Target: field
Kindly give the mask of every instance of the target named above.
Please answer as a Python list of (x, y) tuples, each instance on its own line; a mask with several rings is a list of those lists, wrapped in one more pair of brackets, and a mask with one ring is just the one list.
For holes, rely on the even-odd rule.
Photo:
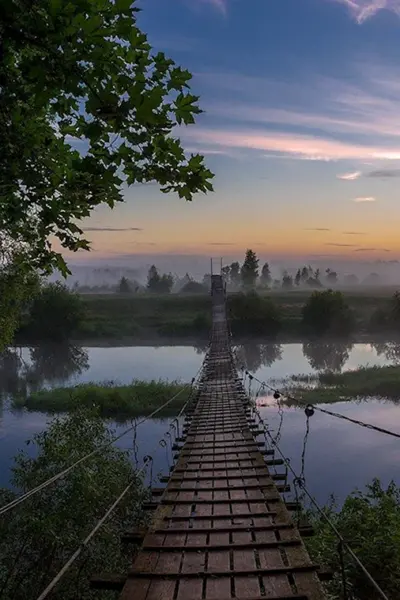
[[(86, 318), (77, 335), (78, 340), (116, 340), (131, 339), (153, 341), (166, 338), (189, 340), (207, 339), (211, 323), (211, 297), (207, 295), (126, 295), (115, 294), (103, 295), (89, 295), (82, 295), (86, 312)], [(357, 325), (356, 329), (358, 334), (368, 333), (369, 320), (376, 309), (386, 307), (391, 297), (397, 288), (393, 287), (361, 288), (343, 291), (346, 301), (355, 314)], [(311, 294), (310, 290), (272, 291), (267, 294), (280, 310), (282, 322), (282, 335), (286, 337), (301, 338), (301, 314), (302, 308)], [(234, 295), (230, 294), (228, 298), (228, 310)]]

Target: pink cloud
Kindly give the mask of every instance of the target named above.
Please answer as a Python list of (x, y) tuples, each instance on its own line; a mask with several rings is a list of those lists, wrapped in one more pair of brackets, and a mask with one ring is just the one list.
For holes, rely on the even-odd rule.
[(362, 174), (360, 171), (356, 171), (356, 172), (347, 173), (335, 176), (337, 177), (337, 179), (348, 181), (351, 181), (356, 180), (360, 178)]
[(337, 2), (346, 5), (357, 22), (359, 24), (361, 24), (382, 10), (388, 10), (393, 12), (400, 16), (400, 0), (334, 0)]
[(347, 159), (377, 159), (400, 160), (400, 143), (398, 148), (387, 148), (379, 146), (366, 146), (348, 142), (298, 134), (262, 132), (255, 130), (230, 130), (204, 129), (188, 129), (183, 131), (183, 137), (194, 142), (207, 145), (208, 147), (253, 149), (266, 153), (281, 156), (288, 156), (299, 159), (332, 161)]

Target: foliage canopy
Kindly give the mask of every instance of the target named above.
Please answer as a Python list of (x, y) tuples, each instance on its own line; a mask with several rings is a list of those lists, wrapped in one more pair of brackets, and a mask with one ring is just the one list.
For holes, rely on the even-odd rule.
[(176, 126), (194, 123), (196, 114), (201, 112), (197, 104), (198, 97), (191, 94), (188, 85), (191, 75), (163, 54), (154, 52), (137, 24), (138, 9), (134, 0), (76, 0), (72, 2), (57, 0), (10, 0), (0, 3), (0, 38), (2, 42), (2, 59), (0, 63), (0, 217), (3, 235), (29, 249), (31, 265), (48, 270), (57, 267), (65, 273), (67, 269), (62, 256), (53, 249), (50, 240), (56, 237), (63, 247), (72, 251), (90, 248), (77, 221), (88, 216), (97, 205), (105, 203), (112, 207), (123, 198), (123, 186), (157, 181), (163, 192), (176, 191), (180, 197), (190, 201), (194, 193), (212, 191), (212, 173), (204, 166), (203, 157), (197, 154), (187, 158), (180, 141), (171, 134)]

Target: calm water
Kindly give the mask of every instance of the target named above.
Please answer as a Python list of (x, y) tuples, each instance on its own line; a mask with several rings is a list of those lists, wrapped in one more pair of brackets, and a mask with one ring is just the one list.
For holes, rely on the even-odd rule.
[[(32, 446), (24, 444), (33, 434), (43, 430), (51, 417), (44, 414), (10, 410), (7, 399), (11, 394), (24, 393), (28, 390), (87, 382), (113, 381), (127, 384), (134, 378), (150, 380), (154, 378), (190, 380), (196, 373), (204, 356), (204, 348), (166, 347), (142, 347), (63, 349), (43, 348), (32, 350), (23, 347), (18, 354), (4, 357), (0, 363), (0, 394), (3, 399), (0, 415), (0, 485), (7, 485), (13, 456), (21, 448), (32, 453)], [(400, 441), (322, 414), (316, 413), (310, 421), (310, 429), (306, 449), (305, 471), (308, 487), (322, 503), (327, 501), (332, 492), (340, 500), (356, 486), (362, 487), (376, 475), (385, 483), (392, 479), (400, 484)], [(400, 362), (400, 345), (342, 344), (302, 344), (266, 345), (250, 343), (236, 348), (240, 363), (257, 374), (260, 379), (283, 378), (295, 373), (311, 373), (327, 369), (338, 371), (355, 368), (361, 365), (382, 365)], [(400, 408), (393, 403), (372, 399), (368, 401), (340, 403), (334, 405), (335, 411), (400, 432)], [(282, 428), (281, 448), (291, 460), (294, 467), (299, 469), (305, 432), (306, 419), (302, 409), (285, 409)], [(154, 474), (168, 470), (167, 452), (156, 444), (168, 429), (169, 421), (153, 420), (138, 427), (139, 462), (144, 455), (151, 453), (154, 458)], [(279, 416), (272, 398), (266, 397), (261, 400), (261, 413), (276, 432), (279, 423)], [(123, 447), (132, 447), (132, 438), (129, 434), (120, 442)], [(127, 426), (117, 425), (117, 430), (121, 431)]]

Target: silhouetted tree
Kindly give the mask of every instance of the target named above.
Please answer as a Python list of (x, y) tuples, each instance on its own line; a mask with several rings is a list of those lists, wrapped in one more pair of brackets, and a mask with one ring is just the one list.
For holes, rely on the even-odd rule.
[(300, 269), (298, 269), (295, 277), (294, 282), (296, 286), (299, 286), (301, 282), (301, 273)]
[(241, 281), (240, 270), (240, 266), (239, 262), (232, 262), (230, 266), (230, 275), (231, 283), (235, 286), (239, 286)]
[(344, 277), (344, 281), (345, 285), (352, 286), (358, 285), (359, 284), (359, 280), (357, 276), (354, 274), (349, 274)]
[(308, 267), (304, 266), (301, 271), (301, 281), (302, 283), (306, 283), (306, 282), (310, 276), (309, 270)]
[(242, 283), (245, 288), (254, 288), (256, 284), (259, 273), (258, 265), (259, 261), (256, 254), (252, 249), (248, 249), (245, 255), (245, 259), (241, 269), (241, 277)]
[(272, 279), (270, 268), (268, 262), (266, 262), (263, 266), (262, 268), (260, 280), (262, 284), (269, 287), (271, 285)]
[(152, 265), (149, 270), (148, 272), (147, 281), (147, 287), (148, 291), (155, 293), (159, 291), (160, 276), (158, 271), (155, 265)]
[(126, 277), (122, 277), (119, 283), (117, 288), (117, 292), (121, 294), (127, 294), (131, 293), (131, 287), (129, 282), (127, 278)]
[(289, 275), (288, 272), (284, 272), (282, 280), (282, 288), (287, 290), (293, 288), (293, 280), (292, 276)]
[[(148, 274), (147, 283), (147, 288), (149, 292), (155, 293), (166, 294), (171, 292), (172, 287), (174, 283), (174, 279), (172, 274), (163, 274), (161, 277), (155, 265), (152, 265), (149, 270)], [(190, 278), (188, 275), (189, 280), (190, 282)]]
[(227, 265), (223, 267), (222, 268), (222, 275), (227, 284), (230, 282), (230, 267), (231, 266)]
[(326, 280), (329, 285), (333, 285), (337, 284), (338, 280), (338, 276), (337, 273), (329, 268), (327, 269), (326, 270)]

